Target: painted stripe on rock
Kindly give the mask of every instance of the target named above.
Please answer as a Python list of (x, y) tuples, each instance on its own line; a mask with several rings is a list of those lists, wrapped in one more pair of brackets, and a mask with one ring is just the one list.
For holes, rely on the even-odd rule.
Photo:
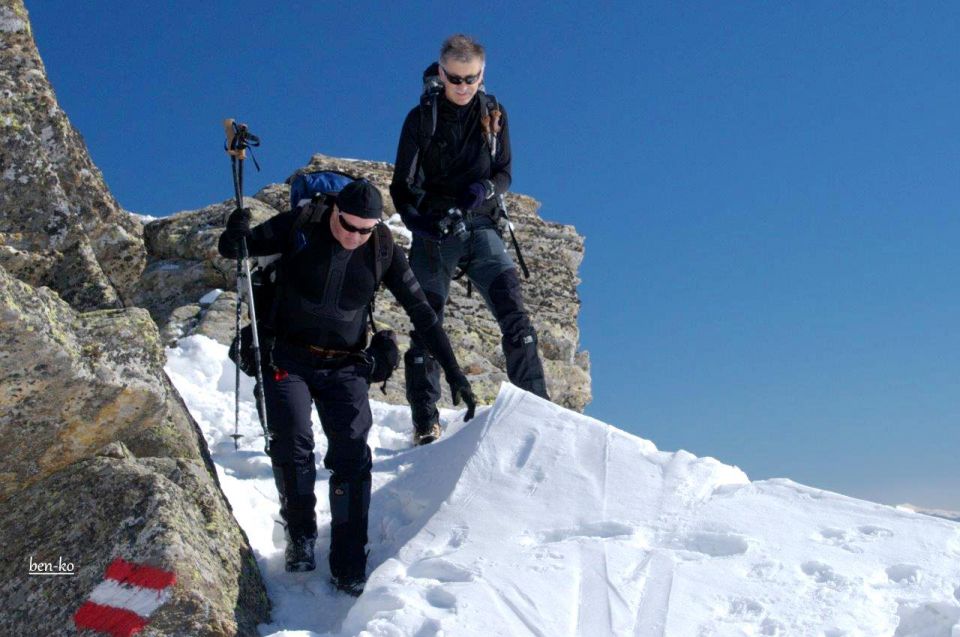
[(174, 573), (148, 566), (130, 563), (118, 557), (108, 566), (105, 574), (105, 578), (119, 581), (136, 586), (154, 589), (162, 589), (172, 585), (177, 581)]
[(109, 579), (96, 586), (89, 596), (89, 600), (97, 604), (119, 608), (136, 613), (142, 617), (147, 618), (170, 598), (171, 593), (169, 588), (161, 590), (131, 586)]
[(147, 625), (148, 621), (135, 613), (124, 610), (101, 605), (87, 601), (77, 610), (74, 616), (74, 622), (79, 629), (89, 629), (109, 634), (113, 637), (130, 637), (141, 630)]

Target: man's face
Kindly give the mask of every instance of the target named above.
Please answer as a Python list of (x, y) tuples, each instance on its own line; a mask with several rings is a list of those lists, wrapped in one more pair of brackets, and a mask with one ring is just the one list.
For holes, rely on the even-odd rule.
[[(469, 62), (464, 62), (451, 59), (440, 62), (440, 76), (444, 86), (445, 97), (452, 103), (462, 106), (468, 104), (476, 94), (483, 80), (484, 63), (481, 59), (475, 58)], [(459, 80), (459, 84), (455, 83)]]
[(355, 230), (366, 230), (374, 228), (379, 222), (378, 220), (368, 219), (340, 211), (338, 207), (334, 204), (331, 216), (331, 232), (344, 249), (353, 250), (363, 245), (370, 238), (372, 233), (362, 233)]

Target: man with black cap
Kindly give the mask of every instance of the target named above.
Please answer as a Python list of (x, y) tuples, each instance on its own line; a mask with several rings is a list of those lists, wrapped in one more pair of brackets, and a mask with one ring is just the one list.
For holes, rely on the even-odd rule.
[(365, 311), (375, 295), (378, 274), (411, 318), (416, 329), (444, 369), (455, 403), (462, 399), (468, 408), (465, 419), (472, 418), (476, 403), (469, 384), (457, 362), (442, 325), (428, 303), (401, 250), (394, 248), (390, 231), (381, 223), (382, 201), (379, 191), (364, 179), (347, 184), (337, 197), (305, 204), (314, 207), (307, 222), (295, 229), (302, 208), (281, 214), (251, 229), (249, 210), (239, 208), (232, 213), (217, 246), (224, 257), (236, 259), (240, 237), (245, 237), (250, 257), (282, 253), (277, 297), (269, 317), (277, 338), (264, 373), (266, 403), (271, 432), (270, 454), (287, 536), (286, 567), (289, 572), (314, 570), (314, 548), (317, 532), (314, 487), (316, 472), (310, 402), (315, 403), (328, 444), (323, 466), (330, 470), (331, 546), (329, 560), (334, 586), (348, 594), (359, 595), (365, 581), (368, 508), (371, 489), (371, 452), (366, 440), (373, 419), (368, 401), (370, 358), (361, 355), (367, 341)]
[[(410, 264), (435, 312), (442, 317), (454, 274), (459, 267), (478, 291), (499, 324), (508, 378), (513, 384), (548, 399), (543, 366), (537, 350), (537, 336), (523, 303), (520, 279), (503, 242), (500, 227), (500, 197), (511, 187), (511, 148), (504, 106), (482, 91), (485, 68), (484, 46), (462, 33), (444, 40), (436, 69), (442, 89), (431, 104), (422, 102), (408, 113), (401, 132), (390, 193), (401, 218), (414, 235), (409, 255)], [(407, 399), (412, 409), (416, 444), (428, 444), (441, 434), (436, 404), (440, 396), (440, 367), (418, 332), (414, 330), (405, 361)]]

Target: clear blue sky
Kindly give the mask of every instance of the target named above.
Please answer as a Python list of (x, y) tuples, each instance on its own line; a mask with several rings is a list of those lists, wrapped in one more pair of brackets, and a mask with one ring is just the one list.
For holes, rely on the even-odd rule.
[(654, 441), (663, 450), (682, 448), (738, 465), (753, 478), (782, 477), (864, 498), (960, 509), (957, 472), (960, 437), (960, 47), (960, 4), (953, 2), (628, 3), (600, 8), (569, 3), (292, 3), (281, 8), (262, 2), (75, 3), (27, 0), (37, 40), (57, 95), (124, 208), (159, 216), (227, 199), (232, 191), (220, 122), (229, 115), (245, 121), (263, 138), (260, 174), (249, 172), (247, 193), (284, 178), (314, 153), (392, 161), (401, 121), (418, 97), (421, 71), (450, 32), (471, 32), (488, 46), (487, 85), (510, 110), (514, 151), (514, 189), (542, 200), (544, 218), (574, 225), (587, 241), (582, 274), (582, 340), (592, 357), (594, 401), (587, 413)]

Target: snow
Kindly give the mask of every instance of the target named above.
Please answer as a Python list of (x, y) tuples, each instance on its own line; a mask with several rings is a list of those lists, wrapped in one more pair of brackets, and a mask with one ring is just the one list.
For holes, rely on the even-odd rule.
[(412, 241), (413, 235), (411, 231), (406, 228), (399, 213), (395, 213), (386, 220), (386, 223), (394, 234), (398, 234), (404, 236), (408, 241)]
[[(325, 469), (318, 468), (318, 568), (314, 573), (285, 574), (276, 493), (252, 402), (252, 380), (241, 376), (240, 451), (233, 451), (233, 369), (224, 347), (203, 336), (190, 336), (168, 351), (166, 369), (203, 431), (234, 513), (250, 539), (274, 606), (273, 623), (259, 627), (263, 636), (363, 635), (369, 637), (445, 635), (664, 635), (671, 636), (782, 635), (960, 637), (960, 524), (811, 488), (783, 479), (751, 482), (742, 471), (711, 458), (659, 451), (654, 444), (506, 385), (492, 407), (480, 409), (474, 420), (463, 424), (462, 412), (444, 411), (445, 437), (431, 446), (411, 449), (409, 410), (372, 401), (375, 423), (369, 438), (375, 459), (370, 520), (369, 582), (359, 600), (335, 593), (329, 586), (326, 556), (329, 532)], [(318, 464), (326, 446), (315, 415)]]
[(144, 214), (136, 213), (131, 211), (127, 211), (130, 215), (140, 220), (143, 224), (147, 224), (158, 219), (158, 217), (153, 216)]
[(199, 303), (201, 306), (208, 306), (214, 303), (217, 299), (224, 291), (220, 289), (214, 289), (209, 292), (200, 298)]

